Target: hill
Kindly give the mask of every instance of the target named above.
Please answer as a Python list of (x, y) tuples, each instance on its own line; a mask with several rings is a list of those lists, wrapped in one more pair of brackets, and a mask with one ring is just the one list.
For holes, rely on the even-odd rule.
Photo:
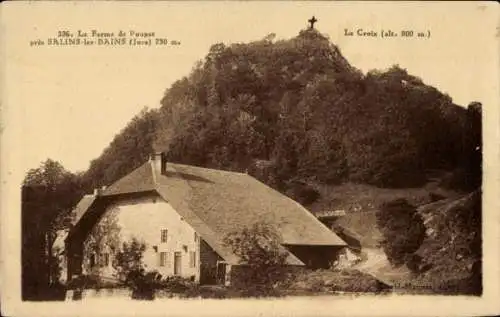
[[(267, 37), (259, 41), (226, 45), (221, 43), (213, 45), (203, 61), (196, 64), (190, 74), (174, 83), (165, 93), (159, 110), (144, 110), (124, 130), (119, 133), (100, 157), (93, 161), (84, 178), (90, 186), (107, 185), (133, 169), (154, 150), (166, 151), (171, 161), (201, 166), (248, 172), (281, 191), (293, 196), (298, 196), (289, 190), (297, 183), (337, 184), (348, 182), (371, 184), (380, 187), (405, 188), (423, 186), (428, 180), (425, 172), (431, 169), (450, 171), (465, 170), (460, 182), (473, 189), (468, 159), (477, 140), (470, 114), (477, 112), (453, 104), (451, 98), (396, 65), (385, 71), (371, 71), (364, 75), (343, 57), (339, 48), (316, 30), (304, 30), (295, 38), (273, 42)], [(256, 162), (265, 162), (264, 167)]]

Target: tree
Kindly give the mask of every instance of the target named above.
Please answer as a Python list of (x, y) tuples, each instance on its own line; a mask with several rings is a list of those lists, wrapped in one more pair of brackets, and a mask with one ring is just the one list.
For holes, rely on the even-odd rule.
[(414, 253), (418, 250), (425, 237), (425, 226), (422, 218), (417, 212), (415, 208), (404, 199), (396, 199), (382, 205), (376, 214), (377, 224), (383, 236), (381, 245), (389, 260), (393, 265), (398, 266), (406, 263), (412, 265), (409, 262), (410, 261), (419, 257), (413, 257)]
[(126, 283), (130, 281), (131, 277), (135, 275), (139, 272), (143, 272), (144, 270), (142, 259), (143, 258), (143, 254), (146, 249), (146, 244), (134, 237), (128, 242), (123, 242), (121, 249), (117, 252), (113, 266), (117, 271), (117, 277)]
[(156, 271), (146, 271), (145, 267), (142, 260), (144, 251), (146, 250), (146, 245), (134, 237), (128, 242), (123, 242), (122, 248), (116, 255), (113, 266), (117, 271), (117, 277), (126, 285), (132, 289), (132, 299), (146, 300), (150, 300), (154, 299), (156, 289), (161, 287), (161, 275)]
[(29, 170), (23, 182), (22, 193), (22, 264), (23, 298), (44, 297), (44, 289), (50, 285), (57, 282), (57, 271), (58, 265), (55, 265), (53, 255), (53, 243), (59, 230), (66, 228), (70, 225), (71, 211), (82, 193), (78, 175), (69, 172), (57, 161), (47, 159), (37, 168)]
[[(316, 30), (303, 30), (296, 37), (286, 40), (271, 40), (272, 36), (262, 40), (246, 43), (212, 45), (204, 59), (196, 64), (189, 75), (182, 78), (166, 89), (159, 110), (144, 110), (130, 122), (91, 165), (85, 176), (87, 187), (97, 187), (110, 184), (142, 164), (153, 150), (167, 152), (169, 161), (206, 167), (242, 172), (248, 169), (254, 160), (265, 160), (274, 162), (273, 175), (266, 183), (274, 187), (296, 178), (323, 183), (360, 182), (378, 186), (404, 188), (423, 185), (427, 180), (426, 171), (430, 169), (451, 170), (465, 164), (459, 158), (466, 156), (463, 151), (464, 131), (468, 123), (476, 120), (467, 120), (467, 110), (452, 103), (451, 99), (397, 65), (382, 71), (371, 71), (365, 76), (345, 59), (338, 48)], [(289, 187), (280, 185), (279, 191), (285, 194)]]
[(76, 202), (81, 197), (81, 187), (78, 176), (68, 171), (58, 162), (51, 159), (48, 159), (37, 168), (29, 170), (23, 182), (23, 186), (35, 189), (38, 193), (39, 203), (38, 207), (39, 212), (43, 212), (46, 220), (53, 232), (67, 227), (70, 223), (71, 211)]
[(263, 222), (259, 222), (251, 226), (240, 231), (228, 234), (224, 239), (224, 243), (231, 248), (236, 255), (240, 258), (240, 264), (248, 270), (238, 276), (238, 280), (247, 291), (254, 295), (266, 295), (271, 293), (278, 282), (283, 281), (286, 275), (284, 268), (286, 261), (287, 253), (281, 245), (282, 240), (278, 232), (271, 226)]

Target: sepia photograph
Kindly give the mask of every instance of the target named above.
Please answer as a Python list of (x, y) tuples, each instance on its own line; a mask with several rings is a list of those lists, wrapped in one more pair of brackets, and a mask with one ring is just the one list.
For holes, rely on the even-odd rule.
[(498, 181), (499, 85), (498, 6), (487, 2), (446, 4), (409, 2), (229, 2), (209, 1), (79, 2), (21, 1), (2, 5), (1, 197), (2, 307), (9, 316), (36, 313), (73, 314), (89, 314), (185, 315), (224, 314), (267, 315), (374, 315), (485, 315), (499, 313), (500, 307), (487, 301), (498, 296)]

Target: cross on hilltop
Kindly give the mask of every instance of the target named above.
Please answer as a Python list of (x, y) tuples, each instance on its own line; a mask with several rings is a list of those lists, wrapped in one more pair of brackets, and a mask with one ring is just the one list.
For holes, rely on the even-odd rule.
[(314, 28), (314, 24), (318, 21), (315, 17), (314, 15), (312, 18), (307, 21), (310, 23), (310, 29), (313, 29)]

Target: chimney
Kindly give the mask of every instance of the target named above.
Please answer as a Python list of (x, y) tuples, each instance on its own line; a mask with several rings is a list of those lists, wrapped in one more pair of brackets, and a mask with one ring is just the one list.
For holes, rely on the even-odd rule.
[(152, 166), (157, 173), (161, 174), (165, 174), (166, 166), (167, 162), (165, 154), (162, 152), (157, 152), (150, 155), (150, 159), (149, 160), (152, 164)]
[(98, 196), (102, 194), (105, 190), (107, 187), (108, 186), (103, 186), (100, 188), (95, 188), (93, 194), (94, 196)]

